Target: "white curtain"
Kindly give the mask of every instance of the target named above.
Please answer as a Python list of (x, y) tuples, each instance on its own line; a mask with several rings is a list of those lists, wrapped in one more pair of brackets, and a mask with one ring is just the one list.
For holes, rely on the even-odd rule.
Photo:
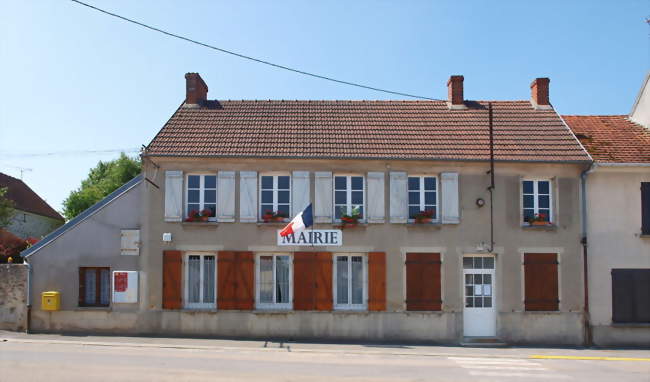
[(336, 270), (337, 274), (336, 279), (337, 297), (336, 299), (337, 304), (348, 304), (348, 256), (337, 257), (337, 266)]
[(353, 256), (351, 259), (351, 278), (352, 300), (351, 304), (363, 304), (363, 260), (361, 256)]
[(203, 292), (203, 303), (214, 303), (215, 301), (215, 256), (204, 256), (204, 263)]
[(290, 262), (288, 256), (276, 256), (276, 263), (276, 303), (289, 303), (289, 278)]
[(110, 300), (110, 271), (107, 269), (102, 269), (100, 272), (100, 304), (104, 305), (108, 305)]
[(259, 286), (260, 302), (265, 303), (273, 303), (273, 256), (261, 256), (259, 264), (260, 269), (259, 272), (259, 279), (260, 277)]
[(85, 294), (84, 299), (86, 304), (91, 305), (96, 304), (96, 269), (86, 269), (85, 272)]
[(188, 261), (188, 301), (191, 303), (200, 303), (200, 266), (201, 257), (196, 255), (190, 255)]

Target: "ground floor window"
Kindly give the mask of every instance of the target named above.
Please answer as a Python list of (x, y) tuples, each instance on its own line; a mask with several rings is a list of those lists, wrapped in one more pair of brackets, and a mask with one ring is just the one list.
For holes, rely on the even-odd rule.
[(185, 277), (186, 282), (185, 289), (185, 299), (187, 308), (215, 308), (215, 291), (216, 287), (215, 272), (216, 269), (215, 256), (211, 254), (188, 253), (186, 256)]
[(441, 298), (441, 258), (439, 253), (406, 253), (406, 309), (409, 311), (437, 311), (441, 310), (442, 299)]
[(556, 253), (524, 253), (524, 274), (525, 284), (524, 288), (525, 298), (524, 302), (526, 311), (559, 311), (558, 257)]
[(335, 309), (366, 309), (367, 293), (366, 282), (367, 284), (367, 261), (365, 256), (361, 255), (336, 255), (334, 258), (334, 282), (335, 280), (334, 291)]
[(257, 308), (266, 309), (291, 309), (292, 293), (292, 265), (291, 256), (287, 254), (260, 254), (257, 258), (256, 270), (257, 290)]
[(613, 310), (612, 321), (618, 323), (646, 323), (650, 322), (650, 269), (613, 269), (611, 273), (612, 275), (612, 298)]
[(109, 306), (110, 298), (110, 268), (106, 267), (81, 267), (79, 270), (79, 306)]

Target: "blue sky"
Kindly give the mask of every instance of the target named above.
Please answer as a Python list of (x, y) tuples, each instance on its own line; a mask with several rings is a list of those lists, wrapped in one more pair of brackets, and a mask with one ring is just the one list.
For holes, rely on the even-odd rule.
[[(551, 77), (551, 101), (561, 114), (628, 114), (650, 63), (650, 28), (643, 20), (650, 15), (650, 0), (600, 1), (319, 1), (193, 1), (120, 1), (86, 0), (94, 5), (210, 44), (296, 68), (346, 80), (434, 98), (446, 98), (446, 82), (450, 74), (464, 74), (466, 99), (529, 99), (531, 79), (544, 76)], [(0, 172), (20, 176), (19, 166), (33, 169), (23, 179), (56, 209), (98, 161), (114, 159), (119, 153), (94, 153), (85, 151), (137, 148), (148, 143), (184, 99), (184, 72), (199, 71), (210, 88), (209, 99), (396, 99), (400, 97), (330, 83), (290, 73), (216, 52), (128, 24), (68, 1), (3, 1), (0, 9)]]

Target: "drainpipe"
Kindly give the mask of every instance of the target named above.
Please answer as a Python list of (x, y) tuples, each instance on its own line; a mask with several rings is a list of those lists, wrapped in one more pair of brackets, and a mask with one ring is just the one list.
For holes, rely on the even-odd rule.
[(585, 171), (581, 172), (581, 219), (582, 233), (580, 242), (581, 242), (583, 250), (583, 273), (584, 295), (583, 321), (584, 329), (584, 346), (589, 347), (592, 345), (592, 332), (590, 322), (589, 297), (588, 280), (588, 251), (587, 228), (587, 193), (586, 189), (587, 185), (586, 181), (588, 174), (596, 170), (598, 166), (594, 161)]
[(27, 311), (27, 316), (25, 332), (29, 334), (31, 327), (31, 315), (32, 303), (31, 305), (32, 298), (31, 293), (32, 295), (32, 265), (28, 262), (26, 258), (23, 258), (23, 261), (27, 268), (27, 301), (26, 305)]

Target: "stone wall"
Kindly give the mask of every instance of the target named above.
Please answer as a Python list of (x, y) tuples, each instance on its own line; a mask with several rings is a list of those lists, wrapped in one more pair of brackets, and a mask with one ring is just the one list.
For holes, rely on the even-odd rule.
[(26, 330), (27, 322), (27, 283), (28, 267), (22, 264), (0, 264), (0, 330), (10, 330), (21, 331)]

